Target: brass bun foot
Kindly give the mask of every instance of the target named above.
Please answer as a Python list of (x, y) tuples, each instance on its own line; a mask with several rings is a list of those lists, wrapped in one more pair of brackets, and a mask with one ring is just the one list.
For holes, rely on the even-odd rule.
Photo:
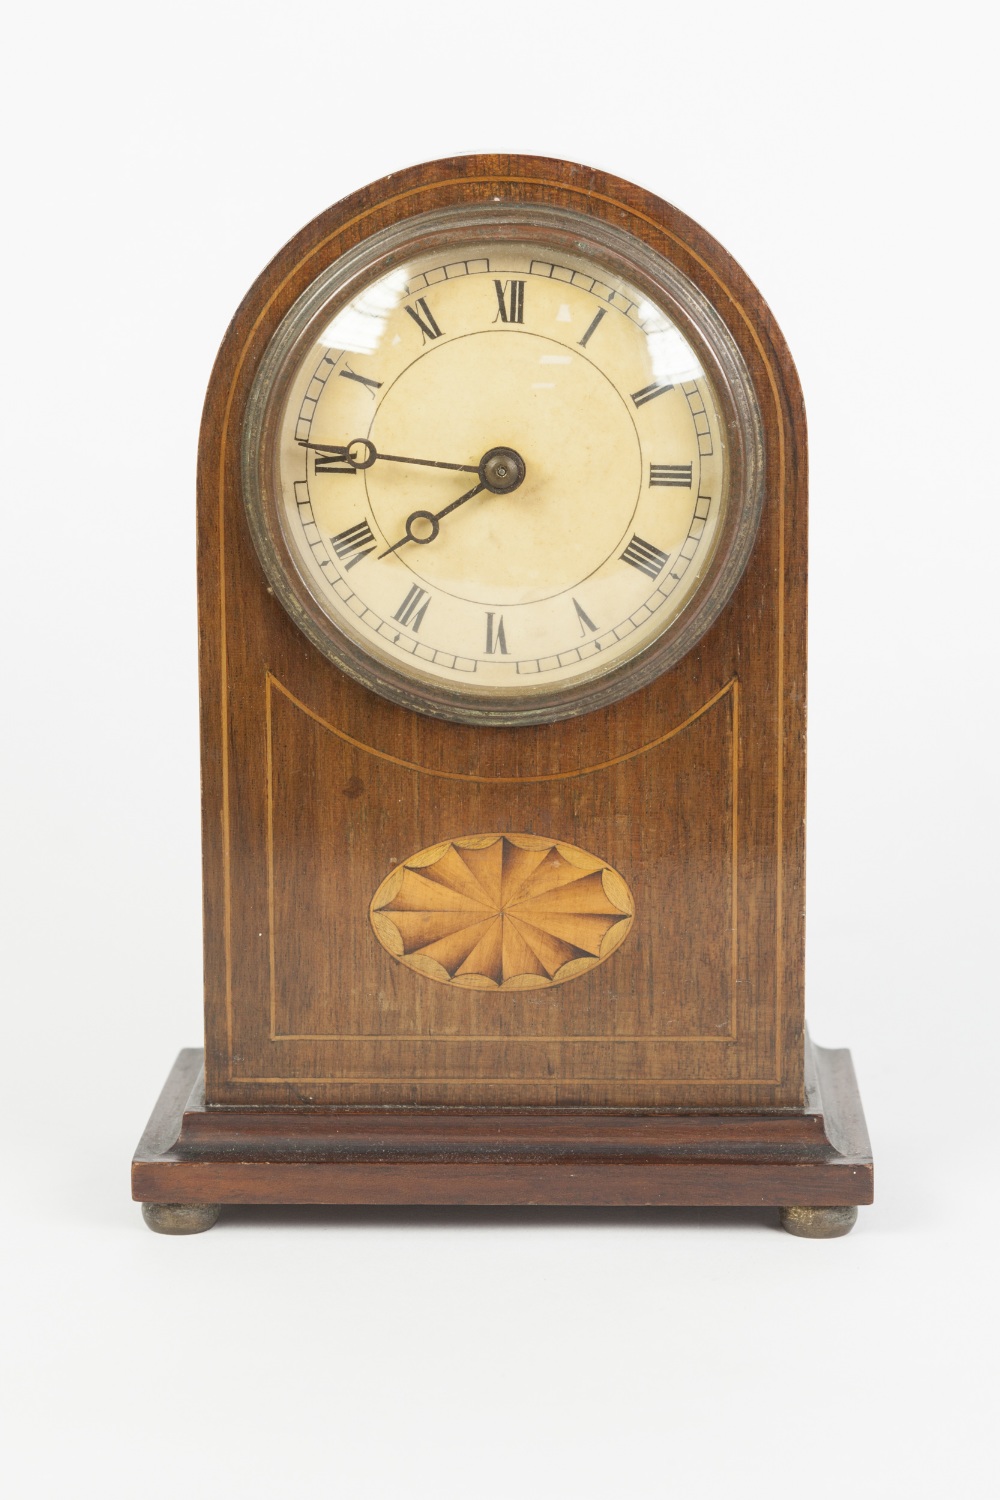
[(209, 1204), (176, 1204), (142, 1203), (142, 1214), (147, 1226), (156, 1233), (172, 1235), (196, 1234), (210, 1229), (217, 1222), (222, 1206)]
[(816, 1239), (841, 1237), (849, 1233), (857, 1219), (857, 1206), (817, 1207), (793, 1206), (779, 1209), (781, 1226), (788, 1232), (796, 1236)]

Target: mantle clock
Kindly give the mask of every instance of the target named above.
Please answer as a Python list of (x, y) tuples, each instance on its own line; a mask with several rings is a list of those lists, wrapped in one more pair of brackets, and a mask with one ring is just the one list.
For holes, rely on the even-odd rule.
[(623, 180), (559, 160), (472, 155), (423, 165), (378, 181), (319, 215), (265, 269), (236, 312), (211, 377), (201, 433), (198, 482), (206, 1047), (180, 1052), (133, 1162), (133, 1190), (152, 1229), (181, 1234), (210, 1227), (225, 1204), (774, 1205), (786, 1229), (816, 1238), (845, 1233), (872, 1192), (871, 1156), (848, 1052), (814, 1048), (803, 1025), (806, 579), (806, 436), (800, 388), (788, 351), (760, 295), (721, 245), (675, 208)]

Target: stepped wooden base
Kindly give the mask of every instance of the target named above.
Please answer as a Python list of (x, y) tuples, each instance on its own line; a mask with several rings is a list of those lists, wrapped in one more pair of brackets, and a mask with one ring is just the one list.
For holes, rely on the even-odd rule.
[(816, 1048), (807, 1042), (807, 1098), (804, 1110), (761, 1113), (526, 1111), (205, 1107), (201, 1049), (181, 1051), (136, 1152), (132, 1167), (133, 1197), (144, 1204), (149, 1227), (174, 1234), (210, 1228), (212, 1211), (225, 1204), (296, 1205), (776, 1206), (790, 1232), (814, 1238), (844, 1235), (854, 1220), (845, 1210), (873, 1201), (873, 1172), (869, 1142), (849, 1052)]

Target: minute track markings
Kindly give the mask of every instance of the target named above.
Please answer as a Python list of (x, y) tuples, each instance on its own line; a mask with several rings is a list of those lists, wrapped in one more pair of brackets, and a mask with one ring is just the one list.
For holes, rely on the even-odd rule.
[[(570, 347), (584, 347), (609, 309), (616, 312), (644, 334), (661, 333), (677, 325), (667, 317), (663, 324), (655, 323), (650, 327), (650, 320), (638, 303), (600, 282), (588, 273), (557, 263), (544, 262), (533, 256), (527, 268), (516, 268), (506, 272), (492, 266), (487, 256), (457, 262), (469, 268), (455, 275), (451, 261), (432, 267), (414, 280), (426, 283), (419, 290), (436, 292), (469, 278), (487, 277), (506, 286), (512, 276), (524, 281), (528, 277), (557, 284), (565, 280), (567, 286), (602, 303), (582, 339)], [(556, 270), (569, 272), (569, 279), (554, 276)], [(406, 295), (412, 298), (415, 288), (412, 281)], [(410, 316), (419, 321), (418, 313), (411, 311)], [(660, 390), (674, 389), (674, 385), (665, 385)], [(427, 282), (425, 278), (437, 275), (435, 280)], [(422, 294), (416, 306), (425, 301)], [(404, 304), (409, 312), (409, 304)]]
[[(523, 289), (525, 276), (558, 284), (563, 278), (554, 276), (556, 269), (569, 273), (568, 285), (578, 292), (603, 302), (575, 347), (584, 349), (610, 307), (648, 336), (647, 322), (638, 316), (641, 310), (631, 298), (623, 303), (613, 289), (605, 286), (587, 273), (574, 268), (533, 258), (526, 270), (498, 278), (488, 256), (454, 262), (448, 262), (432, 267), (418, 277), (428, 289), (442, 289), (468, 278), (488, 277), (505, 288), (519, 284)], [(431, 345), (444, 334), (425, 296), (421, 295), (403, 306), (420, 330), (424, 346)], [(345, 357), (344, 352), (334, 350), (322, 354), (317, 367), (317, 375), (321, 388), (332, 369)], [(631, 398), (637, 407), (675, 388), (673, 384), (654, 384), (632, 393)], [(369, 388), (383, 384), (341, 369), (338, 374), (353, 378)], [(299, 409), (299, 426), (311, 426), (312, 414)], [(315, 408), (315, 398), (307, 398), (302, 404)], [(318, 369), (324, 365), (330, 367), (323, 376), (318, 376)], [(692, 392), (685, 385), (684, 390), (690, 402)], [(427, 282), (426, 278), (440, 272), (433, 282)], [(523, 290), (520, 295), (523, 322)], [(456, 273), (458, 264), (465, 268)], [(668, 319), (667, 327), (675, 326)], [(494, 321), (500, 320), (499, 310)], [(408, 294), (412, 297), (414, 288)], [(485, 331), (476, 329), (469, 332)]]

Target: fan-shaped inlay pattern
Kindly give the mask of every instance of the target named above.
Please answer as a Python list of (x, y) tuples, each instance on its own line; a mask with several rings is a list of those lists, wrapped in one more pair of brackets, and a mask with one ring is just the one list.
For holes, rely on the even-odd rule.
[(623, 878), (603, 861), (573, 845), (531, 835), (489, 834), (454, 839), (417, 853), (395, 869), (376, 891), (369, 913), (378, 941), (398, 960), (427, 977), (453, 985), (483, 990), (541, 988), (568, 981), (604, 961), (622, 942), (633, 925), (634, 901)]

